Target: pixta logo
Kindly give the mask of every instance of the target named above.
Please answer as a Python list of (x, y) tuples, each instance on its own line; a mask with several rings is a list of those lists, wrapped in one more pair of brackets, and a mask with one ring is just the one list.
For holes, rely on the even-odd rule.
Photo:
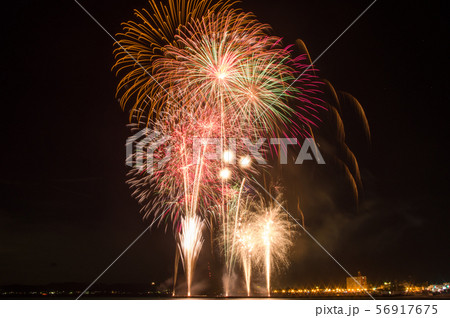
[[(222, 160), (227, 164), (235, 164), (248, 165), (253, 161), (262, 165), (267, 164), (264, 154), (265, 144), (279, 147), (279, 162), (283, 165), (288, 163), (287, 156), (289, 146), (293, 146), (298, 144), (297, 138), (260, 138), (256, 140), (252, 140), (249, 138), (242, 138), (238, 140), (235, 138), (227, 138), (225, 141), (220, 138), (210, 138), (192, 137), (188, 145), (183, 147), (185, 156), (190, 158), (190, 162), (198, 165), (200, 156), (204, 160)], [(149, 173), (153, 173), (154, 168), (161, 169), (171, 159), (172, 153), (172, 148), (177, 146), (171, 137), (150, 129), (144, 128), (132, 136), (127, 139), (126, 148), (126, 165), (136, 169)], [(315, 160), (317, 164), (326, 164), (318, 147), (313, 138), (305, 138), (302, 143), (300, 150), (295, 160), (295, 164), (302, 164), (306, 161), (310, 161)]]

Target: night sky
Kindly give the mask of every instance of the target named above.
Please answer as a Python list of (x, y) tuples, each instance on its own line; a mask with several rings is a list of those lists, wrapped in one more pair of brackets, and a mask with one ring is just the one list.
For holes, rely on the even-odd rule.
[[(49, 2), (17, 0), (2, 10), (1, 31), (2, 146), (0, 187), (0, 285), (75, 282), (88, 284), (110, 264), (150, 223), (141, 219), (139, 208), (126, 184), (125, 141), (128, 135), (127, 114), (121, 110), (114, 96), (118, 80), (111, 71), (113, 40), (72, 0)], [(346, 132), (360, 165), (364, 188), (358, 211), (346, 211), (336, 201), (336, 196), (324, 191), (302, 192), (307, 229), (354, 275), (359, 270), (368, 276), (369, 282), (410, 279), (417, 282), (440, 282), (450, 280), (448, 227), (450, 216), (447, 201), (449, 192), (448, 147), (448, 50), (449, 28), (448, 4), (430, 1), (379, 1), (317, 61), (319, 75), (331, 81), (337, 89), (350, 93), (363, 105), (371, 127), (372, 141), (370, 145), (361, 142), (361, 131), (350, 121)], [(305, 42), (314, 60), (372, 1), (302, 1), (244, 1), (241, 5), (245, 10), (254, 12), (260, 20), (272, 25), (274, 34), (284, 37), (284, 44), (292, 44), (298, 37)], [(171, 234), (158, 229), (144, 235), (98, 282), (105, 283), (148, 283), (153, 281), (170, 286), (175, 246)], [(305, 235), (297, 237), (290, 267), (277, 276), (277, 284), (295, 286), (313, 284), (344, 283), (346, 274)], [(82, 5), (113, 35), (121, 30), (120, 23), (133, 18), (132, 9), (147, 7), (147, 1), (82, 1)], [(208, 255), (202, 253), (196, 275), (200, 281), (205, 278)], [(316, 180), (309, 190), (320, 188), (322, 180)], [(287, 186), (296, 191), (294, 183)]]

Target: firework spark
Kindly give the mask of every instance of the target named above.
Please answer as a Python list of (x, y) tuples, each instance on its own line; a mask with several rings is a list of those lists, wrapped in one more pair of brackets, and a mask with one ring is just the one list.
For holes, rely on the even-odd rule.
[(180, 252), (183, 265), (186, 274), (187, 280), (187, 284), (188, 288), (187, 295), (189, 298), (191, 295), (191, 284), (193, 279), (196, 263), (204, 241), (202, 235), (202, 231), (204, 227), (204, 223), (199, 217), (194, 215), (190, 217), (185, 218), (183, 217), (181, 221), (181, 230), (179, 234), (179, 243), (178, 245)]
[[(279, 204), (282, 198), (281, 194), (277, 196), (277, 202), (269, 202), (260, 196), (254, 196), (244, 193), (245, 198), (235, 197), (236, 202), (230, 202), (231, 207), (228, 222), (228, 224), (233, 224), (233, 226), (228, 225), (222, 233), (221, 240), (226, 241), (224, 245), (229, 250), (224, 252), (227, 258), (228, 281), (233, 271), (235, 263), (239, 262), (242, 268), (246, 285), (247, 295), (249, 296), (251, 292), (251, 277), (253, 268), (263, 268), (264, 273), (266, 280), (266, 285), (267, 295), (270, 296), (271, 277), (274, 271), (288, 265), (288, 252), (293, 243), (294, 228), (293, 224), (282, 210), (282, 205)], [(237, 206), (239, 200), (239, 209)]]
[(254, 239), (252, 231), (252, 225), (244, 222), (240, 222), (238, 231), (235, 232), (236, 238), (236, 252), (241, 262), (244, 274), (246, 284), (247, 296), (250, 296), (251, 292), (251, 285), (252, 263), (252, 255), (255, 245)]
[(293, 244), (293, 225), (288, 216), (283, 212), (283, 208), (281, 203), (281, 195), (278, 195), (275, 202), (268, 203), (260, 196), (259, 202), (255, 203), (254, 208), (259, 212), (254, 214), (252, 222), (254, 223), (253, 231), (254, 231), (256, 256), (258, 261), (264, 265), (266, 280), (266, 286), (267, 294), (270, 298), (271, 276), (274, 270), (282, 267), (288, 265), (289, 261), (287, 256), (290, 248)]

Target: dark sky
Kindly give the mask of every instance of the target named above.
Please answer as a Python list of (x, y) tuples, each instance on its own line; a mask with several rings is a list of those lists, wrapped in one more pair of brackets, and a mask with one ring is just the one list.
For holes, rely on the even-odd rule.
[[(131, 197), (125, 180), (127, 169), (124, 164), (127, 116), (120, 108), (114, 96), (117, 80), (110, 70), (113, 63), (111, 38), (71, 0), (49, 2), (17, 0), (2, 10), (1, 29), (2, 149), (0, 187), (0, 284), (44, 284), (52, 282), (90, 282), (112, 262), (149, 224), (139, 216), (139, 206)], [(450, 219), (447, 199), (449, 191), (447, 158), (448, 138), (448, 70), (447, 65), (449, 29), (448, 5), (434, 1), (379, 1), (316, 62), (321, 76), (330, 80), (336, 88), (353, 94), (363, 105), (371, 127), (372, 141), (370, 146), (358, 143), (360, 131), (347, 129), (350, 139), (356, 140), (352, 146), (359, 159), (364, 185), (364, 196), (358, 212), (349, 213), (336, 208), (332, 202), (312, 204), (304, 211), (309, 229), (352, 274), (361, 269), (371, 282), (410, 278), (417, 281), (450, 281), (448, 227)], [(291, 44), (299, 37), (305, 42), (313, 60), (369, 5), (371, 1), (301, 1), (264, 1), (252, 0), (241, 3), (245, 10), (252, 11), (264, 22), (271, 24), (275, 34), (284, 37), (284, 44)], [(161, 229), (146, 234), (100, 279), (102, 283), (132, 283), (163, 282), (171, 278), (174, 249), (171, 234), (165, 236)], [(294, 285), (336, 282), (343, 284), (346, 274), (304, 235), (296, 243), (290, 268), (279, 276), (279, 283)], [(82, 1), (82, 5), (113, 35), (120, 31), (120, 23), (132, 18), (132, 9), (148, 6), (145, 0), (121, 1)], [(198, 276), (205, 272), (206, 254), (199, 261)]]

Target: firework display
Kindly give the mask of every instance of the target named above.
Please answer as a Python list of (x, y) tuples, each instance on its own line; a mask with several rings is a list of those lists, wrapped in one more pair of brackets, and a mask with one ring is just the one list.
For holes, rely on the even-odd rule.
[(235, 261), (239, 262), (242, 268), (244, 276), (247, 294), (249, 297), (251, 293), (251, 278), (253, 270), (259, 270), (264, 273), (266, 284), (267, 295), (270, 296), (270, 287), (271, 275), (274, 270), (279, 269), (288, 264), (287, 252), (293, 243), (293, 237), (294, 233), (291, 229), (293, 225), (288, 216), (282, 209), (282, 195), (278, 194), (276, 198), (276, 202), (268, 202), (261, 196), (247, 196), (245, 201), (239, 202), (240, 206), (236, 207), (236, 211), (231, 218), (231, 226), (227, 229), (227, 233), (222, 233), (222, 239), (228, 239), (231, 253), (231, 263), (228, 268), (233, 268)]
[[(219, 245), (224, 273), (223, 286), (225, 295), (230, 295), (232, 278), (238, 268), (242, 269), (247, 296), (251, 294), (251, 280), (253, 272), (263, 273), (266, 283), (266, 292), (270, 297), (271, 275), (274, 269), (287, 263), (287, 253), (292, 244), (293, 227), (282, 210), (280, 193), (275, 199), (264, 198), (258, 191), (251, 178), (260, 174), (262, 168), (255, 163), (244, 140), (293, 135), (305, 137), (310, 136), (311, 128), (318, 121), (318, 112), (322, 102), (318, 96), (320, 83), (315, 74), (315, 69), (308, 64), (306, 54), (295, 56), (291, 47), (283, 47), (281, 38), (270, 34), (270, 27), (259, 22), (253, 14), (232, 8), (232, 4), (226, 1), (213, 2), (208, 0), (168, 0), (167, 6), (150, 1), (151, 13), (146, 10), (136, 11), (139, 22), (126, 22), (115, 51), (116, 59), (115, 69), (121, 77), (117, 92), (122, 108), (129, 108), (132, 133), (143, 131), (145, 144), (127, 158), (135, 167), (130, 171), (128, 182), (136, 198), (142, 205), (142, 212), (145, 218), (151, 218), (172, 231), (177, 244), (175, 269), (180, 257), (187, 281), (187, 295), (191, 296), (195, 267), (205, 240), (205, 228), (210, 229), (211, 245)], [(268, 147), (260, 147), (264, 156), (270, 156)]]

